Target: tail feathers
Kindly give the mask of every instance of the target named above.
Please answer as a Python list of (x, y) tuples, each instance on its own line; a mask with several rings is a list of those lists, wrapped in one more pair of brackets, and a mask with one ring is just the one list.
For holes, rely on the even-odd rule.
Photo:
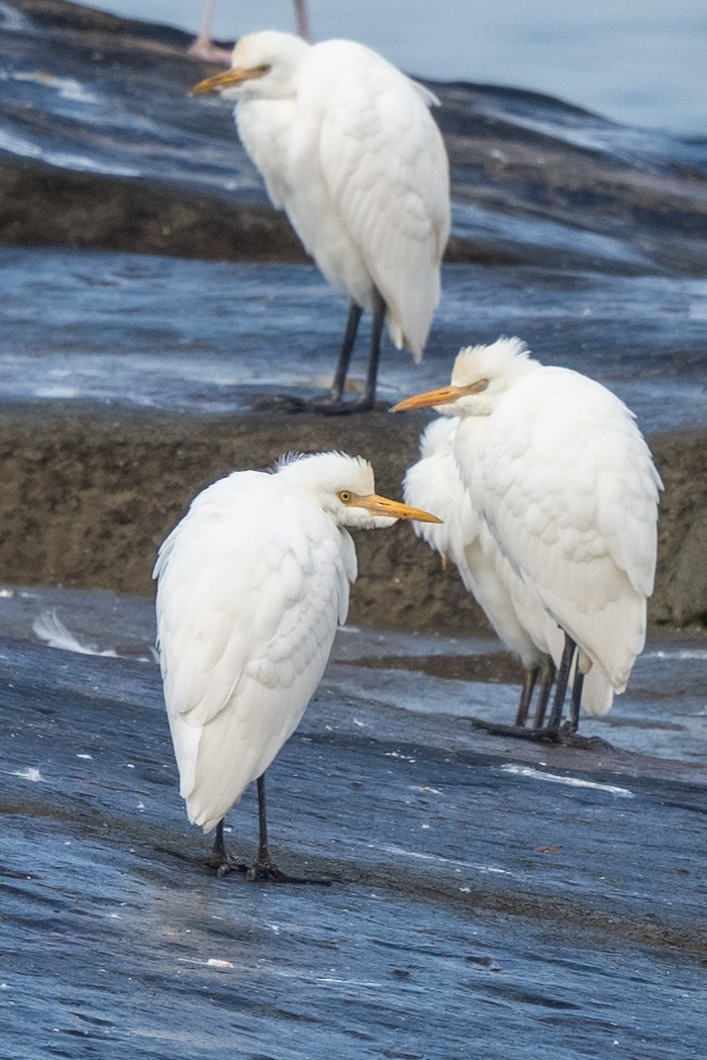
[(596, 716), (606, 715), (611, 708), (614, 696), (614, 690), (605, 672), (597, 665), (593, 665), (585, 677), (582, 692), (582, 707), (590, 714)]

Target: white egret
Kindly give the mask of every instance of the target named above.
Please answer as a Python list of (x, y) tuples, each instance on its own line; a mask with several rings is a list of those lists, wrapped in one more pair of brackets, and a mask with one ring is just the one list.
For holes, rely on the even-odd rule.
[[(405, 502), (434, 510), (442, 520), (441, 524), (417, 525), (414, 532), (446, 560), (450, 559), (456, 567), (466, 590), (473, 595), (499, 637), (510, 651), (520, 659), (526, 675), (518, 711), (517, 724), (524, 724), (530, 699), (544, 655), (518, 619), (510, 590), (500, 574), (504, 559), (482, 517), (472, 506), (468, 492), (465, 488), (454, 455), (454, 445), (458, 424), (457, 420), (441, 417), (428, 425), (420, 439), (421, 459), (406, 472), (403, 484)], [(485, 424), (479, 419), (475, 424), (477, 431), (483, 430)]]
[(367, 461), (336, 452), (281, 459), (275, 473), (236, 472), (203, 490), (161, 547), (155, 567), (158, 643), (168, 718), (189, 820), (208, 832), (217, 829), (212, 858), (221, 874), (231, 867), (223, 843), (223, 817), (254, 779), (258, 781), (261, 847), (250, 877), (286, 878), (272, 865), (267, 842), (264, 773), (300, 721), (326, 667), (337, 626), (347, 615), (350, 585), (357, 577), (356, 551), (348, 530), (390, 527), (397, 519), (435, 520), (435, 516), (375, 494), (373, 472)]
[[(598, 686), (620, 694), (625, 688), (634, 662), (646, 642), (646, 602), (653, 589), (656, 559), (658, 491), (663, 488), (646, 444), (626, 406), (607, 389), (577, 372), (543, 365), (532, 359), (520, 339), (500, 339), (494, 345), (463, 348), (455, 362), (450, 386), (415, 396), (394, 406), (398, 410), (427, 407), (461, 418), (455, 442), (456, 459), (473, 508), (482, 515), (501, 551), (529, 591), (565, 635), (549, 729), (558, 732), (572, 660), (577, 650), (577, 674), (574, 681), (569, 729), (576, 731), (584, 674), (595, 667), (600, 675)], [(474, 439), (476, 417), (487, 419), (481, 438)]]
[[(242, 143), (264, 179), (272, 204), (285, 210), (299, 238), (331, 286), (349, 295), (350, 309), (343, 342), (329, 396), (314, 407), (335, 412), (369, 409), (374, 405), (382, 329), (385, 321), (396, 347), (406, 346), (419, 363), (440, 295), (440, 267), (450, 228), (449, 168), (442, 137), (428, 110), (436, 98), (372, 50), (352, 41), (333, 40), (311, 45), (295, 35), (268, 30), (243, 37), (234, 48), (231, 69), (197, 84), (194, 94), (216, 91), (235, 104), (235, 119)], [(373, 321), (364, 392), (360, 400), (346, 405), (342, 396), (362, 310), (371, 310)]]
[[(523, 582), (499, 547), (482, 515), (472, 507), (470, 495), (463, 482), (454, 451), (459, 419), (442, 416), (428, 424), (420, 439), (421, 459), (406, 471), (403, 488), (405, 502), (433, 510), (443, 519), (443, 523), (414, 525), (415, 533), (456, 566), (466, 590), (472, 594), (507, 649), (519, 659), (525, 672), (515, 724), (511, 726), (475, 721), (476, 725), (493, 731), (534, 738), (548, 734), (543, 725), (548, 698), (563, 649), (563, 635), (556, 623)], [(613, 692), (597, 668), (589, 673), (583, 692), (582, 704), (591, 714), (603, 714), (611, 707)], [(476, 452), (488, 422), (488, 417), (476, 417), (466, 427), (466, 452)], [(525, 728), (531, 699), (539, 674), (542, 680), (532, 728)]]

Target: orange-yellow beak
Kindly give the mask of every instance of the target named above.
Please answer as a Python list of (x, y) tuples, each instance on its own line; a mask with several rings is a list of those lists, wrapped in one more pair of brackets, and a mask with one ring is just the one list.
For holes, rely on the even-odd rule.
[(218, 91), (219, 89), (232, 87), (241, 83), (254, 77), (254, 72), (241, 67), (234, 67), (226, 71), (221, 72), (206, 79), (196, 84), (190, 91), (190, 95), (205, 94)]
[(397, 519), (410, 520), (432, 523), (443, 523), (438, 517), (421, 509), (374, 494), (369, 496), (353, 495), (348, 503), (353, 506), (364, 508), (373, 514)]
[(449, 386), (440, 388), (415, 395), (401, 401), (391, 407), (390, 412), (397, 412), (437, 406), (452, 403), (469, 392), (469, 387)]

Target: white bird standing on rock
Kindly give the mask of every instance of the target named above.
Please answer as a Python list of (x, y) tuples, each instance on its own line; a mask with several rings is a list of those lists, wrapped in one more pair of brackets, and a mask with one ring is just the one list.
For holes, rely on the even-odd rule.
[(260, 850), (249, 876), (288, 879), (273, 866), (268, 849), (263, 773), (296, 728), (324, 672), (338, 624), (346, 619), (350, 585), (357, 577), (357, 558), (349, 529), (377, 529), (391, 526), (398, 519), (435, 521), (436, 516), (375, 494), (372, 468), (364, 459), (333, 452), (281, 459), (274, 473), (236, 472), (205, 489), (160, 548), (154, 572), (158, 582), (156, 606), (159, 651), (169, 723), (189, 820), (208, 832), (217, 828), (212, 860), (221, 874), (235, 867), (225, 855), (222, 819), (252, 781), (258, 779)]
[[(231, 69), (195, 85), (194, 94), (216, 91), (236, 104), (235, 118), (242, 144), (263, 177), (272, 203), (285, 210), (302, 243), (332, 287), (349, 294), (350, 308), (344, 339), (330, 394), (316, 405), (321, 411), (338, 412), (370, 409), (374, 404), (381, 337), (384, 321), (397, 348), (407, 347), (419, 363), (439, 299), (441, 261), (450, 230), (449, 166), (441, 135), (428, 109), (437, 99), (372, 50), (352, 41), (332, 40), (312, 45), (292, 34), (268, 30), (243, 37), (234, 48)], [(360, 317), (364, 309), (372, 311), (373, 325), (363, 398), (353, 403), (341, 402)]]
[[(454, 443), (455, 457), (473, 509), (480, 514), (505, 558), (541, 607), (565, 634), (549, 730), (559, 732), (565, 694), (576, 649), (577, 660), (569, 727), (576, 732), (584, 674), (595, 666), (610, 692), (624, 692), (633, 664), (645, 644), (647, 599), (653, 591), (656, 560), (658, 491), (663, 488), (646, 444), (626, 406), (607, 389), (577, 372), (536, 362), (520, 339), (500, 339), (494, 345), (463, 348), (456, 359), (450, 386), (412, 397), (394, 406), (396, 411), (427, 407), (461, 418)], [(477, 438), (476, 417), (486, 418), (484, 431)]]
[[(522, 580), (499, 547), (484, 519), (473, 507), (455, 457), (455, 441), (460, 419), (442, 416), (427, 425), (420, 438), (421, 459), (406, 471), (403, 485), (404, 501), (435, 511), (444, 521), (440, 524), (418, 524), (413, 529), (430, 547), (455, 564), (466, 590), (472, 594), (506, 648), (519, 659), (524, 670), (524, 678), (515, 724), (511, 726), (475, 721), (476, 725), (496, 732), (533, 738), (547, 734), (543, 724), (553, 680), (562, 657), (564, 637), (559, 627)], [(605, 714), (610, 708), (614, 693), (598, 668), (591, 668), (583, 687), (582, 706), (593, 715)], [(488, 417), (474, 417), (466, 426), (467, 453), (476, 452), (488, 423)], [(525, 728), (531, 700), (539, 676), (541, 683), (532, 728)]]
[[(443, 521), (440, 525), (414, 526), (415, 533), (446, 560), (454, 562), (466, 591), (472, 594), (502, 642), (520, 661), (526, 674), (516, 720), (517, 725), (524, 725), (531, 697), (544, 656), (542, 650), (519, 619), (507, 579), (503, 577), (504, 567), (515, 577), (479, 512), (473, 508), (456, 461), (454, 448), (459, 420), (441, 417), (429, 423), (420, 438), (420, 460), (407, 470), (403, 484), (405, 502), (434, 509)], [(477, 435), (484, 430), (485, 422), (479, 418), (473, 423)]]

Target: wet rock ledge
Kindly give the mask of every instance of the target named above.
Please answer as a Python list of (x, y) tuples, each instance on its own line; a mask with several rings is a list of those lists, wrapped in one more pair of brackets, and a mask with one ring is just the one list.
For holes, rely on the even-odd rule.
[[(283, 451), (339, 448), (368, 457), (376, 467), (378, 489), (399, 496), (403, 472), (415, 459), (423, 416), (393, 417), (384, 412), (333, 419), (306, 414), (246, 413), (228, 419), (92, 409), (68, 406), (51, 411), (24, 408), (4, 413), (0, 425), (0, 579), (13, 583), (111, 589), (142, 594), (152, 593), (150, 573), (158, 545), (201, 487), (236, 468), (267, 468)], [(485, 621), (460, 585), (454, 570), (442, 571), (436, 557), (414, 537), (409, 527), (401, 524), (388, 531), (358, 536), (361, 575), (352, 600), (351, 620), (390, 628), (470, 634), (486, 631)], [(707, 431), (655, 436), (649, 440), (666, 488), (662, 501), (657, 587), (650, 608), (651, 621), (672, 628), (704, 628), (707, 617), (707, 494), (704, 466)]]
[[(0, 105), (0, 123), (33, 148), (26, 156), (0, 152), (0, 242), (16, 245), (55, 245), (227, 259), (301, 261), (302, 249), (283, 217), (271, 210), (234, 136), (229, 107), (198, 107), (186, 96), (190, 86), (213, 69), (186, 58), (187, 36), (172, 29), (122, 19), (58, 0), (9, 0), (0, 14), (0, 57), (21, 80), (8, 80)], [(56, 406), (5, 410), (0, 421), (0, 578), (13, 582), (151, 592), (150, 573), (157, 546), (199, 488), (236, 467), (267, 467), (285, 449), (341, 448), (371, 457), (381, 489), (397, 495), (404, 470), (416, 457), (421, 418), (392, 418), (383, 413), (332, 421), (300, 415), (250, 413), (220, 419)], [(437, 113), (449, 149), (455, 202), (461, 209), (448, 260), (525, 264), (703, 275), (707, 270), (707, 195), (701, 145), (632, 132), (625, 143), (621, 128), (551, 98), (492, 86), (451, 84), (435, 86), (445, 104)], [(651, 608), (651, 620), (673, 626), (704, 625), (707, 614), (707, 516), (704, 455), (707, 432), (657, 437), (650, 440), (665, 483), (657, 590)], [(352, 620), (402, 628), (472, 632), (484, 623), (451, 571), (446, 572), (406, 527), (360, 537), (361, 577), (354, 596)], [(44, 79), (68, 78), (96, 88), (102, 101), (135, 118), (140, 135), (130, 123), (103, 137), (87, 136), (83, 116), (48, 109)], [(83, 157), (93, 150), (96, 173), (47, 165), (44, 156), (62, 158), (66, 152)], [(553, 236), (529, 242), (525, 223), (548, 222)], [(597, 234), (588, 251), (580, 239), (554, 243), (559, 227), (571, 234)], [(104, 172), (106, 159), (140, 175), (125, 177)], [(485, 235), (477, 230), (479, 212), (493, 221)], [(238, 195), (225, 192), (238, 169)], [(464, 207), (472, 205), (474, 223), (463, 223)], [(596, 257), (608, 236), (611, 253)]]

